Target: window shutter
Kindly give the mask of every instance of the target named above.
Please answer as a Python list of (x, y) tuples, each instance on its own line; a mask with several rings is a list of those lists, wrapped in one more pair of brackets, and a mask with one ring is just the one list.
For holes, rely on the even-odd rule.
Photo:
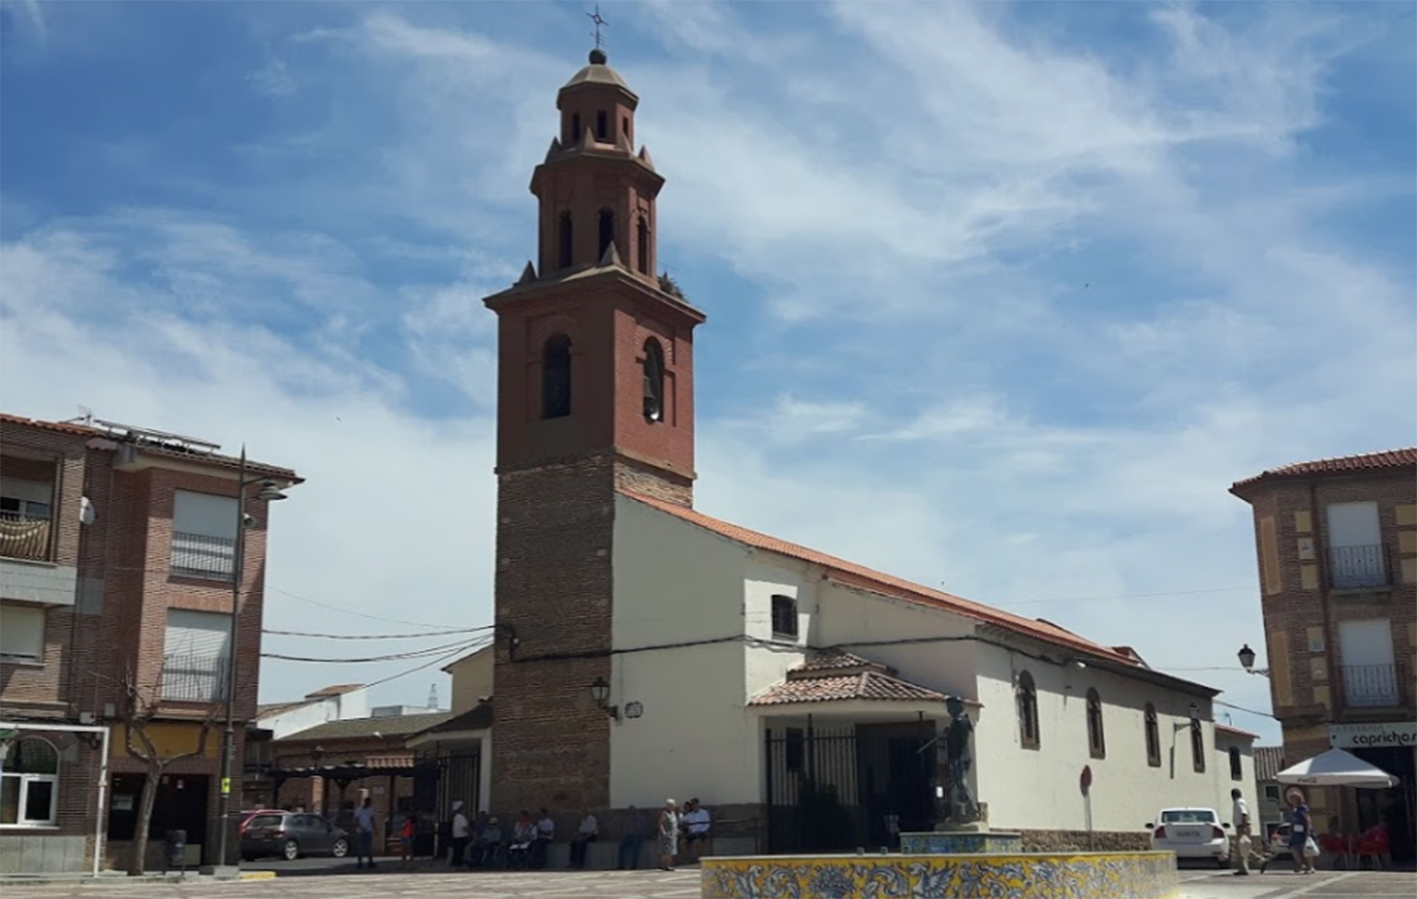
[(230, 650), (230, 617), (225, 614), (172, 609), (168, 611), (165, 654), (195, 658), (228, 658)]
[(43, 609), (30, 607), (5, 605), (0, 607), (0, 655), (25, 659), (42, 660), (44, 652), (45, 613)]

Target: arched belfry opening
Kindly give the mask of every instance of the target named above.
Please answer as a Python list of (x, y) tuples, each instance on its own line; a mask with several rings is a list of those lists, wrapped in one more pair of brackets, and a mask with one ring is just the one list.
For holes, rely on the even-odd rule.
[(636, 270), (641, 274), (646, 275), (650, 274), (650, 236), (649, 227), (646, 218), (642, 215), (638, 217), (636, 231)]
[(573, 259), (573, 219), (570, 211), (563, 211), (560, 215), (558, 221), (557, 240), (558, 268), (566, 268), (571, 266)]
[(551, 419), (569, 416), (571, 411), (572, 387), (571, 354), (571, 341), (565, 334), (557, 334), (549, 338), (544, 345), (542, 356), (542, 419)]
[(599, 213), (598, 221), (599, 237), (598, 241), (597, 260), (603, 258), (606, 251), (614, 240), (615, 234), (615, 212), (608, 208), (602, 208)]
[(652, 423), (663, 422), (665, 415), (665, 371), (664, 352), (659, 341), (652, 337), (647, 339), (644, 345), (643, 374), (643, 413), (646, 420)]

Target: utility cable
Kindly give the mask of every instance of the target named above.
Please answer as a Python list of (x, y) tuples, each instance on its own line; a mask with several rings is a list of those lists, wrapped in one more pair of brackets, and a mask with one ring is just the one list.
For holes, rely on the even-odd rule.
[(278, 659), (283, 661), (340, 664), (357, 664), (418, 658), (423, 658), (466, 645), (469, 641), (459, 641), (438, 646), (406, 652), (359, 658), (328, 658), (296, 656), (277, 653), (261, 653), (262, 658)]
[(495, 625), (485, 625), (480, 627), (427, 631), (419, 633), (364, 635), (348, 635), (268, 629), (263, 629), (262, 633), (267, 635), (288, 636), (338, 640), (379, 640), (410, 639), (469, 634), (491, 630)]

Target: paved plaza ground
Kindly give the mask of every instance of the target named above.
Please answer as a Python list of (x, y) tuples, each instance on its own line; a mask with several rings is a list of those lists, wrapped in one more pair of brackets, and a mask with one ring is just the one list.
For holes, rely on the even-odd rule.
[[(207, 899), (349, 899), (366, 896), (430, 899), (517, 899), (539, 897), (554, 899), (686, 899), (699, 896), (699, 871), (690, 867), (675, 871), (458, 873), (441, 867), (402, 872), (390, 868), (372, 872), (330, 873), (318, 876), (279, 876), (271, 880), (221, 883), (206, 880), (177, 883), (131, 882), (121, 878), (32, 885), (9, 881), (0, 886), (4, 899)], [(1409, 899), (1417, 894), (1417, 874), (1400, 872), (1322, 872), (1308, 877), (1281, 870), (1246, 878), (1233, 876), (1229, 871), (1182, 870), (1183, 899)]]

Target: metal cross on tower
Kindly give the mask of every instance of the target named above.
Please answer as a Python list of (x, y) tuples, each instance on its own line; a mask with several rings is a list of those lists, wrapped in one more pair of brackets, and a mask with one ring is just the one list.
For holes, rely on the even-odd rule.
[(608, 22), (600, 15), (597, 3), (594, 13), (586, 13), (587, 17), (594, 23), (595, 29), (593, 33), (596, 49), (603, 49), (603, 40), (601, 32), (602, 27), (608, 27)]

